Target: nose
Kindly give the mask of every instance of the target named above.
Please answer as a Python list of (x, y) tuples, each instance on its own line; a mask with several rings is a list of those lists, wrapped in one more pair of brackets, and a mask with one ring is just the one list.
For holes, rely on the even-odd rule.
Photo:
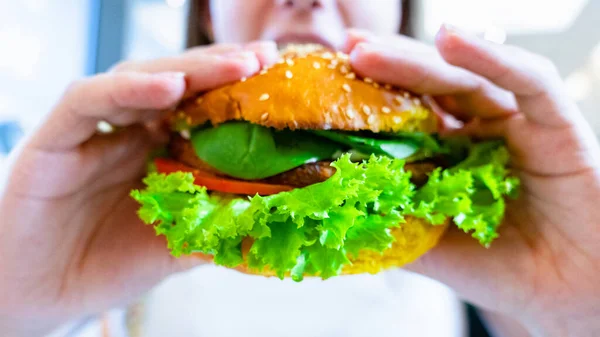
[(322, 0), (286, 0), (282, 1), (284, 8), (303, 10), (312, 10), (319, 9), (323, 7), (323, 3)]

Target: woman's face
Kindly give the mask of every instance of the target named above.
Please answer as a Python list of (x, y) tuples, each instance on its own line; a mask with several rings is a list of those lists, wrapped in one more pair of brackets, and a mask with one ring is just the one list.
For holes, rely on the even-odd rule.
[(242, 43), (257, 40), (276, 40), (279, 44), (292, 43), (321, 43), (338, 49), (344, 42), (346, 28), (361, 28), (380, 34), (391, 34), (397, 32), (400, 24), (400, 0), (210, 0), (210, 9), (211, 21), (215, 42), (222, 43)]

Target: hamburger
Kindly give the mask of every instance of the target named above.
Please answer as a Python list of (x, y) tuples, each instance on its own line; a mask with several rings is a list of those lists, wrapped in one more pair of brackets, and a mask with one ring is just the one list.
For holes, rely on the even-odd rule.
[(498, 235), (497, 230), (504, 215), (506, 197), (516, 197), (519, 181), (508, 170), (508, 153), (502, 141), (478, 141), (462, 138), (442, 138), (438, 135), (440, 121), (424, 98), (405, 90), (364, 78), (353, 72), (346, 55), (319, 46), (289, 46), (283, 51), (279, 62), (253, 76), (186, 99), (167, 116), (167, 123), (171, 136), (166, 152), (155, 158), (142, 188), (131, 192), (131, 196), (140, 203), (139, 217), (165, 239), (168, 248), (173, 256), (194, 255), (211, 260), (216, 264), (248, 273), (301, 280), (305, 277), (328, 278), (344, 274), (373, 273), (411, 263), (434, 247), (450, 226), (458, 227), (487, 248)]

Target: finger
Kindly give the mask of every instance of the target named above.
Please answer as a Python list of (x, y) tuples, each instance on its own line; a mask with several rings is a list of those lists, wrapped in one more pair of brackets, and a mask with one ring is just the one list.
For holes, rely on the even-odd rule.
[(362, 42), (369, 42), (379, 44), (388, 44), (405, 46), (405, 48), (417, 52), (432, 52), (433, 50), (430, 46), (411, 38), (401, 35), (394, 35), (382, 36), (376, 35), (368, 31), (353, 28), (347, 30), (345, 43), (342, 47), (342, 51), (349, 54), (354, 49), (356, 45)]
[(540, 124), (554, 126), (566, 126), (574, 117), (581, 118), (574, 104), (567, 96), (559, 75), (556, 69), (550, 61), (540, 56), (532, 54), (519, 48), (499, 45), (468, 35), (448, 26), (443, 26), (436, 37), (436, 45), (444, 59), (451, 64), (458, 66), (485, 77), (500, 87), (515, 93), (519, 108), (530, 120)]
[(90, 193), (124, 183), (131, 180), (138, 179), (146, 172), (148, 155), (155, 144), (154, 143), (148, 130), (143, 125), (136, 125), (126, 130), (102, 137), (96, 137), (83, 144), (78, 154), (80, 163), (77, 167), (78, 177), (73, 180), (80, 180), (82, 185), (67, 183), (63, 184), (72, 186), (73, 191), (86, 190)]
[(220, 44), (216, 44), (205, 46), (199, 46), (190, 48), (185, 51), (182, 55), (207, 54), (219, 55), (222, 54), (230, 53), (242, 50), (242, 45), (238, 44), (228, 43), (222, 43)]
[[(188, 84), (187, 93), (192, 94), (228, 82), (238, 80), (242, 77), (247, 76), (259, 70), (261, 66), (258, 56), (253, 51), (241, 50), (225, 54), (198, 52), (191, 52), (186, 55), (159, 59), (141, 62), (126, 62), (116, 67), (112, 72), (141, 72), (150, 73), (173, 72), (181, 72), (185, 73)], [(223, 76), (227, 80), (222, 80)]]
[(516, 105), (514, 99), (510, 93), (497, 87), (481, 77), (463, 69), (448, 64), (438, 55), (434, 51), (421, 49), (417, 50), (412, 49), (410, 44), (381, 44), (369, 42), (359, 42), (350, 53), (352, 65), (356, 72), (362, 76), (372, 78), (377, 81), (391, 84), (421, 94), (426, 94), (434, 96), (445, 110), (464, 119), (475, 116), (486, 118), (496, 118), (516, 113)]
[(276, 43), (272, 41), (255, 41), (243, 45), (241, 44), (217, 44), (209, 46), (195, 47), (190, 49), (181, 55), (181, 57), (196, 57), (203, 54), (218, 55), (227, 56), (237, 52), (248, 51), (254, 52), (259, 61), (261, 66), (268, 66), (276, 62), (279, 56)]
[(593, 141), (594, 135), (584, 128), (575, 127), (567, 128), (549, 128), (544, 125), (530, 122), (524, 114), (517, 114), (507, 118), (490, 120), (474, 120), (454, 132), (477, 139), (504, 139), (510, 153), (511, 160), (510, 165), (512, 169), (516, 169), (540, 177), (551, 177), (571, 175), (575, 172), (582, 172), (596, 166), (598, 161), (598, 152), (596, 147), (590, 148), (581, 144), (598, 144)]
[(277, 62), (280, 56), (276, 43), (272, 41), (255, 41), (257, 42), (252, 42), (245, 45), (244, 49), (255, 53), (262, 67), (266, 66), (270, 66)]
[[(465, 299), (479, 306), (503, 310), (514, 310), (515, 308), (496, 303), (497, 298), (506, 298), (511, 300), (504, 302), (508, 305), (522, 304), (521, 308), (525, 307), (533, 290), (525, 287), (517, 288), (506, 286), (515, 284), (515, 280), (520, 280), (531, 275), (530, 271), (535, 268), (534, 261), (527, 258), (530, 248), (519, 233), (519, 230), (514, 227), (505, 226), (501, 232), (501, 237), (496, 240), (490, 248), (483, 248), (477, 241), (458, 229), (450, 229), (436, 247), (406, 268), (437, 280), (453, 289)], [(490, 293), (498, 295), (493, 297), (481, 296)]]
[[(158, 74), (136, 73), (111, 73), (84, 80), (72, 87), (32, 140), (32, 144), (39, 149), (58, 151), (73, 148), (84, 142), (95, 134), (97, 123), (102, 119), (114, 125), (125, 126), (145, 121), (143, 110), (162, 110), (174, 106), (183, 96), (186, 85), (183, 73), (162, 73)], [(196, 90), (206, 90), (257, 72), (260, 66), (253, 53), (251, 57), (232, 59), (221, 59), (199, 64), (194, 71)]]

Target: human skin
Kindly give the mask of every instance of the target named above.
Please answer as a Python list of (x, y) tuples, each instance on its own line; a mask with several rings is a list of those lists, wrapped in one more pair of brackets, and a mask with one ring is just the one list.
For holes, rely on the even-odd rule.
[[(136, 212), (138, 205), (128, 196), (132, 188), (140, 188), (148, 152), (165, 138), (152, 124), (160, 118), (164, 110), (174, 106), (185, 95), (212, 88), (253, 74), (277, 59), (277, 51), (274, 43), (255, 43), (246, 46), (220, 45), (194, 49), (180, 56), (144, 62), (124, 63), (108, 73), (81, 80), (71, 86), (40, 128), (26, 140), (12, 156), (9, 177), (0, 199), (0, 271), (0, 331), (2, 336), (40, 336), (63, 323), (125, 304), (142, 294), (168, 275), (185, 270), (200, 263), (197, 259), (175, 259), (165, 252), (165, 242), (137, 218)], [(123, 129), (116, 133), (105, 135), (96, 133), (96, 125), (101, 119)]]
[[(600, 271), (600, 212), (596, 206), (600, 196), (599, 145), (575, 104), (568, 99), (557, 71), (548, 60), (513, 47), (490, 44), (450, 27), (442, 28), (433, 47), (392, 34), (400, 18), (388, 14), (400, 7), (397, 1), (380, 1), (369, 15), (360, 15), (371, 1), (300, 1), (291, 9), (286, 1), (223, 0), (211, 2), (211, 20), (218, 45), (206, 48), (198, 48), (173, 58), (121, 64), (110, 72), (77, 82), (70, 88), (43, 124), (11, 157), (12, 166), (0, 202), (0, 271), (0, 331), (9, 336), (37, 336), (66, 321), (128, 302), (170, 274), (198, 264), (192, 259), (175, 260), (165, 253), (164, 242), (136, 218), (137, 204), (128, 197), (129, 190), (139, 185), (148, 151), (163, 138), (151, 126), (164, 109), (174, 106), (185, 95), (207, 89), (256, 73), (263, 66), (276, 61), (276, 45), (267, 42), (242, 45), (250, 41), (296, 35), (280, 22), (296, 20), (314, 35), (325, 30), (326, 23), (339, 22), (319, 38), (351, 54), (352, 66), (359, 74), (432, 96), (442, 109), (468, 123), (460, 132), (479, 137), (504, 137), (511, 153), (512, 166), (522, 181), (521, 197), (510, 204), (499, 237), (489, 249), (482, 248), (466, 234), (451, 230), (436, 248), (408, 268), (446, 283), (471, 302), (523, 324), (533, 336), (590, 336), (599, 335)], [(99, 135), (94, 131), (100, 119), (124, 128), (113, 135)], [(272, 19), (263, 21), (239, 19), (260, 15)], [(345, 31), (350, 27), (360, 27), (372, 31)], [(227, 30), (222, 28), (224, 22), (237, 22)], [(379, 15), (381, 20), (360, 21)]]
[(346, 48), (357, 72), (383, 82), (399, 85), (434, 97), (441, 107), (467, 122), (465, 127), (447, 133), (460, 133), (483, 138), (504, 138), (510, 151), (512, 168), (522, 183), (520, 197), (509, 203), (499, 237), (489, 249), (484, 249), (468, 236), (458, 231), (450, 231), (437, 247), (408, 268), (446, 283), (468, 300), (496, 313), (502, 313), (521, 323), (534, 336), (596, 336), (600, 331), (600, 213), (596, 205), (600, 197), (600, 153), (596, 137), (575, 104), (569, 99), (556, 69), (547, 59), (514, 47), (493, 44), (445, 25), (437, 34), (435, 46), (438, 53), (431, 53), (425, 48), (415, 53), (409, 52), (418, 48), (412, 41), (397, 37), (381, 38), (362, 32), (352, 32)]

